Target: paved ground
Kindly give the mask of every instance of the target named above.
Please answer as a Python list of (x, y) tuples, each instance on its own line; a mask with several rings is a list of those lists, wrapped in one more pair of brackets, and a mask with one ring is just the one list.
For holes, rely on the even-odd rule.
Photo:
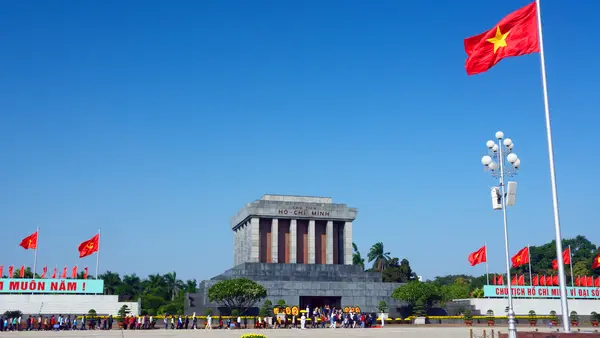
[[(343, 337), (347, 338), (358, 337), (374, 337), (389, 338), (393, 337), (412, 338), (459, 338), (469, 338), (469, 329), (465, 327), (415, 327), (395, 327), (380, 329), (340, 329), (330, 330), (326, 329), (308, 330), (283, 329), (279, 330), (214, 330), (210, 331), (202, 330), (192, 330), (180, 331), (176, 330), (124, 331), (115, 330), (109, 331), (79, 331), (57, 332), (18, 332), (0, 333), (0, 337), (50, 337), (54, 338), (61, 337), (73, 338), (98, 337), (112, 337), (117, 338), (138, 337), (239, 337), (245, 333), (264, 333), (268, 338), (289, 337), (312, 337), (316, 338), (327, 337)], [(473, 331), (473, 338), (482, 338), (484, 328), (475, 327)], [(491, 337), (489, 328), (485, 328), (487, 338)], [(501, 327), (495, 329), (496, 333), (500, 329), (503, 333), (507, 330)], [(592, 329), (580, 329), (585, 332)], [(540, 328), (540, 332), (548, 330)], [(529, 330), (524, 328), (520, 331)]]

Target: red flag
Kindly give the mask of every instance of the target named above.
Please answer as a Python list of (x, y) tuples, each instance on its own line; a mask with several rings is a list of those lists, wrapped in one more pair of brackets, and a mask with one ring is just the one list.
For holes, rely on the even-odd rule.
[(525, 247), (512, 257), (512, 264), (515, 268), (525, 264), (529, 264), (529, 248)]
[(596, 277), (594, 284), (595, 287), (600, 287), (600, 277)]
[(513, 275), (512, 280), (511, 278), (511, 283), (509, 284), (513, 285), (517, 285), (518, 283), (517, 279), (517, 275)]
[(483, 263), (487, 261), (486, 247), (485, 245), (476, 251), (471, 253), (468, 258), (469, 262), (471, 266), (474, 266), (478, 264)]
[(22, 266), (19, 273), (20, 278), (24, 278), (25, 276), (25, 268), (26, 267)]
[(580, 284), (580, 279), (582, 279), (578, 276), (577, 278), (576, 276), (575, 282), (575, 286), (580, 286), (581, 282)]
[(57, 275), (57, 268), (55, 267), (53, 271), (52, 278), (52, 279), (56, 279)]
[(559, 277), (558, 275), (554, 275), (552, 281), (553, 285), (556, 286), (560, 285), (559, 281)]
[[(563, 258), (564, 264), (571, 264), (571, 258), (570, 247), (563, 251)], [(552, 261), (552, 266), (553, 270), (558, 270), (558, 262), (556, 259)]]
[(539, 281), (540, 286), (546, 286), (546, 280), (545, 276), (540, 276)]
[(96, 234), (94, 237), (81, 243), (78, 248), (80, 257), (81, 258), (88, 256), (95, 252), (99, 251), (99, 234)]
[(84, 273), (83, 278), (86, 279), (88, 278), (88, 267), (86, 266), (84, 270)]
[(525, 277), (524, 275), (520, 275), (518, 278), (518, 285), (525, 285)]
[(546, 276), (546, 286), (553, 286), (553, 279), (551, 275), (550, 276)]
[(532, 283), (533, 286), (539, 286), (539, 275), (535, 275), (533, 278)]
[(592, 269), (596, 269), (600, 268), (600, 254), (598, 254), (594, 259), (593, 263), (592, 264)]
[(14, 266), (9, 266), (9, 278), (13, 278), (14, 276)]
[(44, 278), (46, 278), (47, 270), (47, 266), (44, 266), (43, 271), (41, 276), (42, 280)]
[(498, 277), (497, 275), (497, 285), (504, 285), (503, 275), (499, 275)]
[(587, 276), (587, 286), (589, 287), (593, 287), (594, 285), (593, 276), (589, 276), (588, 278)]
[(37, 249), (38, 233), (36, 230), (36, 232), (26, 237), (21, 241), (20, 246), (27, 250), (28, 249)]
[(0, 265), (0, 278), (3, 278), (3, 265)]
[(65, 266), (62, 273), (61, 277), (62, 279), (66, 279), (67, 277), (67, 266)]
[(519, 56), (532, 53), (539, 52), (538, 30), (537, 25), (536, 3), (534, 2), (526, 6), (511, 13), (505, 17), (491, 29), (488, 31), (464, 40), (464, 44), (465, 50), (468, 56), (465, 67), (468, 74), (471, 75), (481, 73), (490, 69), (504, 58)]
[(77, 266), (74, 266), (72, 269), (72, 278), (75, 279), (77, 278)]

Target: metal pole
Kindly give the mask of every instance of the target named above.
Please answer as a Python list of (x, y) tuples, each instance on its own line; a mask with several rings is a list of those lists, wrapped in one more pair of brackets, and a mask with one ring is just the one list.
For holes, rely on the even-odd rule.
[(573, 286), (574, 288), (574, 283), (573, 266), (573, 259), (571, 247), (569, 244), (570, 265), (571, 279), (572, 288)]
[(484, 242), (485, 251), (486, 265), (486, 273), (487, 285), (489, 285), (489, 272), (488, 261), (488, 257), (487, 253), (488, 251), (487, 244), (488, 243)]
[(95, 278), (98, 279), (99, 260), (100, 246), (100, 228), (98, 231), (98, 248), (97, 252), (96, 267), (96, 274)]
[(530, 248), (529, 243), (527, 247), (528, 249), (528, 254), (529, 268), (530, 284), (530, 286), (534, 286), (532, 284), (532, 276), (531, 259)]
[(545, 116), (550, 173), (552, 196), (555, 231), (556, 248), (559, 272), (560, 294), (562, 317), (563, 328), (565, 332), (570, 332), (570, 324), (567, 297), (567, 293), (566, 280), (564, 272), (564, 261), (562, 255), (562, 239), (560, 223), (555, 168), (551, 127), (549, 106), (547, 85), (545, 61), (543, 41), (543, 33), (541, 19), (541, 11), (540, 0), (536, 0), (538, 32), (542, 81)]
[(517, 335), (515, 319), (515, 314), (513, 308), (511, 280), (510, 264), (509, 245), (508, 238), (506, 200), (504, 177), (504, 168), (503, 149), (502, 138), (498, 139), (499, 153), (500, 180), (501, 192), (501, 196), (503, 215), (504, 231), (505, 251), (508, 291), (508, 305), (509, 307), (507, 315), (508, 319), (508, 338), (517, 338)]
[(39, 227), (37, 227), (36, 230), (36, 247), (34, 252), (34, 256), (33, 273), (33, 277), (35, 280), (36, 276), (36, 273), (37, 257), (39, 242)]

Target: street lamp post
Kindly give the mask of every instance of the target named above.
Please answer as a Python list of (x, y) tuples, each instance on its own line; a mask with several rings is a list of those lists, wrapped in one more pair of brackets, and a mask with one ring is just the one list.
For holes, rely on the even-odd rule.
[[(491, 173), (493, 177), (499, 179), (500, 192), (496, 196), (501, 204), (501, 208), (503, 212), (505, 252), (508, 290), (508, 338), (517, 338), (515, 316), (512, 298), (510, 263), (508, 235), (507, 222), (507, 197), (505, 185), (505, 178), (516, 175), (520, 166), (520, 160), (515, 153), (513, 153), (514, 144), (510, 138), (504, 138), (504, 132), (498, 131), (495, 135), (498, 143), (491, 140), (487, 141), (488, 155), (483, 156), (481, 161), (487, 171)], [(506, 162), (510, 163), (510, 166), (506, 166)]]

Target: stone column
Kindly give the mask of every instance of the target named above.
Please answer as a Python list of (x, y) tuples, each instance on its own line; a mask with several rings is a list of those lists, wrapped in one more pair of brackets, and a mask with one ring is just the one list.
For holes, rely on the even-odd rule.
[(333, 251), (333, 221), (327, 221), (326, 230), (326, 264), (333, 264), (333, 256), (334, 258)]
[(238, 246), (237, 248), (238, 240), (238, 229), (236, 229), (232, 231), (234, 231), (233, 242), (233, 250), (234, 262), (234, 266), (237, 266), (239, 257), (238, 254)]
[(279, 240), (278, 231), (278, 221), (277, 217), (272, 219), (271, 232), (271, 262), (274, 263), (278, 263), (278, 238)]
[(315, 264), (315, 233), (315, 220), (311, 219), (309, 222), (308, 231), (308, 264)]
[(251, 232), (250, 221), (248, 221), (244, 224), (244, 228), (243, 232), (244, 240), (245, 246), (244, 244), (243, 262), (250, 262), (252, 243)]
[(249, 262), (258, 263), (259, 261), (260, 240), (259, 231), (259, 218), (251, 218), (249, 226), (250, 226), (251, 247), (250, 252), (250, 258)]
[(290, 222), (290, 240), (289, 251), (290, 263), (294, 264), (297, 263), (297, 223), (296, 219), (291, 219)]
[(240, 238), (240, 253), (239, 258), (238, 265), (244, 263), (246, 260), (246, 254), (245, 256), (246, 250), (246, 244), (245, 231), (245, 227), (246, 223), (242, 224), (238, 230)]
[(343, 247), (344, 255), (344, 264), (347, 265), (351, 265), (353, 264), (353, 260), (352, 258), (353, 254), (352, 237), (352, 222), (345, 222), (343, 232), (343, 241), (344, 249)]

